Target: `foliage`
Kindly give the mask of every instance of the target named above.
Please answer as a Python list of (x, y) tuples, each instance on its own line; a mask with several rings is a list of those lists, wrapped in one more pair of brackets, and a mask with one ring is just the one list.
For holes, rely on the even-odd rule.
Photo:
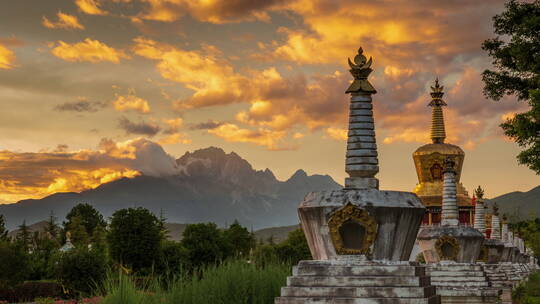
[(0, 287), (13, 286), (25, 280), (30, 272), (28, 253), (21, 247), (11, 243), (3, 241), (0, 241), (0, 255), (1, 259), (0, 268)]
[(0, 242), (3, 241), (8, 241), (8, 231), (5, 225), (5, 220), (3, 215), (1, 213), (0, 216)]
[(27, 252), (31, 249), (32, 237), (29, 229), (24, 220), (23, 223), (19, 226), (18, 227), (19, 230), (15, 238), (15, 243), (26, 252)]
[(161, 245), (161, 252), (160, 250), (161, 257), (160, 262), (155, 269), (157, 274), (164, 275), (168, 277), (180, 274), (183, 270), (187, 268), (188, 259), (189, 255), (188, 251), (178, 242), (164, 240)]
[(87, 235), (89, 236), (93, 235), (94, 231), (97, 227), (106, 227), (106, 223), (101, 214), (93, 207), (89, 204), (85, 203), (80, 203), (71, 209), (69, 213), (65, 216), (67, 221), (63, 223), (64, 227), (67, 228), (72, 224), (73, 218), (78, 218), (78, 219), (85, 230)]
[(53, 263), (55, 262), (54, 256), (58, 253), (59, 245), (56, 239), (51, 239), (48, 235), (35, 233), (33, 241), (33, 248), (31, 253), (29, 253), (30, 268), (31, 270), (28, 279), (32, 280), (53, 279), (54, 275)]
[(58, 237), (59, 230), (60, 230), (53, 212), (51, 210), (47, 224), (45, 228), (45, 232), (51, 239), (56, 240)]
[(273, 244), (259, 245), (255, 250), (253, 256), (254, 261), (259, 265), (263, 265), (274, 262), (296, 264), (301, 260), (308, 260), (312, 258), (303, 230), (300, 228), (289, 233), (288, 238), (278, 244)]
[(540, 303), (540, 272), (537, 272), (529, 276), (528, 280), (524, 282), (515, 288), (512, 293), (512, 297), (513, 303), (520, 304), (536, 304)]
[(217, 263), (226, 258), (227, 252), (231, 251), (221, 232), (214, 223), (202, 223), (198, 224), (191, 224), (187, 226), (183, 233), (183, 238), (181, 242), (182, 246), (187, 250), (188, 254), (189, 267), (192, 269), (205, 265)]
[(533, 219), (509, 224), (509, 228), (520, 236), (524, 240), (526, 247), (531, 248), (537, 258), (540, 258), (540, 218), (535, 218)]
[(238, 221), (235, 220), (233, 224), (230, 225), (228, 229), (224, 230), (223, 234), (226, 242), (228, 242), (231, 246), (231, 255), (241, 257), (249, 255), (250, 251), (255, 245), (255, 239), (252, 233), (251, 233), (244, 227), (240, 225)]
[(162, 236), (160, 223), (157, 217), (148, 210), (140, 207), (119, 210), (114, 213), (111, 220), (110, 229), (107, 238), (111, 256), (115, 261), (130, 267), (137, 272), (142, 270), (147, 271), (155, 264), (160, 255), (160, 245)]
[(105, 296), (103, 304), (146, 304), (161, 303), (204, 304), (208, 303), (235, 304), (266, 304), (274, 303), (274, 298), (279, 295), (281, 286), (285, 285), (286, 278), (290, 273), (290, 266), (283, 264), (270, 264), (263, 268), (258, 267), (241, 260), (235, 260), (226, 262), (218, 266), (213, 265), (202, 269), (191, 276), (178, 276), (174, 281), (167, 284), (171, 288), (165, 289), (155, 277), (138, 288), (134, 278), (120, 272), (118, 276), (109, 276), (105, 285)]
[(62, 287), (60, 284), (53, 282), (24, 282), (26, 283), (18, 284), (11, 288), (0, 288), (0, 304), (2, 299), (11, 302), (25, 302), (32, 301), (36, 298), (58, 298), (64, 295)]
[(66, 233), (69, 233), (70, 239), (74, 246), (79, 247), (83, 247), (87, 246), (90, 242), (89, 235), (86, 228), (83, 223), (82, 215), (76, 215), (71, 217), (70, 221), (66, 224)]
[(102, 283), (106, 276), (108, 267), (104, 254), (95, 250), (84, 248), (78, 248), (71, 251), (61, 254), (58, 259), (56, 267), (56, 277), (71, 293), (78, 296), (83, 295), (89, 295)]
[(504, 95), (515, 95), (520, 100), (527, 101), (530, 107), (529, 111), (518, 114), (501, 125), (506, 135), (510, 137), (524, 149), (518, 156), (518, 162), (526, 165), (540, 175), (540, 55), (540, 17), (540, 0), (523, 2), (512, 0), (506, 3), (506, 11), (494, 17), (495, 38), (484, 41), (482, 47), (492, 57), (495, 70), (487, 70), (483, 71), (484, 91), (485, 96), (499, 101)]

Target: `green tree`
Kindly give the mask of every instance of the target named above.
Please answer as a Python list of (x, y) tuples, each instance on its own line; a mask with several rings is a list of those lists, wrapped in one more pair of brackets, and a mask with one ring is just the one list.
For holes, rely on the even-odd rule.
[(30, 231), (27, 225), (25, 219), (22, 224), (18, 227), (18, 231), (15, 240), (16, 244), (26, 252), (28, 252), (31, 248), (32, 240), (32, 236)]
[(287, 261), (293, 264), (297, 264), (301, 260), (307, 260), (312, 259), (308, 244), (303, 231), (300, 227), (288, 234), (288, 238), (279, 244), (277, 245), (276, 252), (278, 257), (280, 261), (286, 262)]
[(0, 241), (8, 241), (8, 231), (5, 225), (5, 220), (3, 215), (1, 213), (0, 215)]
[(519, 163), (526, 165), (540, 175), (540, 55), (540, 0), (523, 2), (515, 0), (511, 0), (505, 4), (506, 10), (493, 18), (496, 37), (485, 41), (482, 46), (493, 60), (494, 70), (487, 70), (483, 71), (484, 94), (491, 99), (498, 100), (507, 95), (515, 95), (519, 100), (528, 102), (530, 107), (529, 111), (517, 114), (514, 118), (509, 119), (501, 125), (506, 135), (513, 139), (523, 149), (517, 156)]
[(157, 262), (160, 256), (161, 230), (161, 226), (158, 218), (148, 210), (140, 207), (119, 210), (114, 213), (111, 219), (110, 228), (107, 238), (109, 246), (111, 257), (116, 261), (130, 267), (135, 271), (147, 270)]
[(195, 268), (206, 265), (219, 262), (225, 258), (229, 248), (221, 232), (214, 223), (200, 223), (198, 224), (191, 224), (187, 226), (183, 233), (183, 238), (181, 243), (188, 253), (189, 266)]
[(16, 285), (16, 284), (26, 280), (30, 272), (29, 259), (28, 255), (23, 248), (14, 244), (4, 241), (0, 241), (0, 255), (1, 259), (0, 268), (0, 288)]
[(253, 248), (255, 243), (255, 239), (253, 235), (244, 227), (240, 225), (238, 221), (235, 220), (229, 227), (229, 228), (223, 231), (223, 234), (227, 243), (231, 245), (231, 250), (230, 254), (234, 256), (240, 257), (247, 256), (250, 252), (251, 248)]
[(89, 204), (85, 203), (80, 203), (71, 209), (69, 213), (65, 216), (67, 221), (63, 223), (64, 227), (68, 227), (71, 223), (75, 217), (78, 217), (85, 229), (88, 236), (93, 235), (94, 231), (98, 226), (102, 227), (106, 227), (106, 223), (102, 216), (94, 207)]
[(55, 240), (58, 238), (59, 228), (59, 227), (56, 221), (57, 220), (55, 216), (54, 215), (53, 211), (51, 211), (45, 228), (45, 232), (51, 239)]
[(66, 226), (66, 232), (69, 232), (72, 243), (77, 247), (81, 247), (86, 246), (90, 243), (90, 238), (86, 228), (84, 225), (82, 217), (78, 215), (72, 217)]

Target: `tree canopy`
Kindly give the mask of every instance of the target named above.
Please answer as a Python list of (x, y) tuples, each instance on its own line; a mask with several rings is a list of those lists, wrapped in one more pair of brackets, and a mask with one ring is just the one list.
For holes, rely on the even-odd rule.
[(492, 59), (493, 70), (488, 69), (483, 72), (484, 94), (494, 100), (499, 100), (505, 96), (510, 95), (516, 96), (519, 100), (529, 103), (529, 111), (517, 114), (500, 125), (506, 135), (513, 139), (523, 150), (517, 156), (519, 163), (526, 165), (540, 175), (540, 0), (524, 2), (512, 0), (506, 3), (505, 11), (493, 18), (496, 37), (485, 41), (482, 46)]

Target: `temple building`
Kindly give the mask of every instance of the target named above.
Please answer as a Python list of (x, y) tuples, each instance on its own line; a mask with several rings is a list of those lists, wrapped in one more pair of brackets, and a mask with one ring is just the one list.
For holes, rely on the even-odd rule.
[(432, 109), (432, 118), (431, 135), (432, 143), (421, 146), (413, 153), (413, 157), (419, 182), (414, 190), (426, 208), (426, 212), (421, 225), (426, 225), (439, 224), (441, 221), (441, 216), (443, 185), (443, 165), (446, 158), (450, 157), (455, 161), (456, 165), (457, 201), (458, 201), (459, 219), (460, 224), (473, 225), (474, 213), (474, 207), (472, 201), (460, 180), (465, 153), (459, 146), (453, 145), (445, 142), (446, 136), (443, 109), (447, 104), (442, 98), (444, 94), (444, 87), (439, 85), (438, 78), (432, 88), (431, 95), (432, 99), (429, 105)]

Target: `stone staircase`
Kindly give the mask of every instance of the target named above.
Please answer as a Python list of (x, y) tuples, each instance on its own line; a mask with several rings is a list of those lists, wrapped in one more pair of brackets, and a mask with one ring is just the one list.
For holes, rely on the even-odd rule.
[(436, 304), (440, 303), (434, 286), (431, 286), (429, 277), (425, 275), (425, 268), (414, 263), (405, 262), (360, 261), (334, 260), (332, 261), (301, 261), (293, 270), (293, 275), (287, 279), (287, 286), (281, 288), (281, 297), (275, 299), (276, 304), (379, 304)]
[(426, 274), (431, 277), (431, 284), (437, 287), (437, 294), (441, 296), (441, 303), (497, 303), (502, 293), (502, 289), (497, 287), (492, 287), (485, 272), (481, 264), (459, 263), (446, 263), (441, 263), (428, 265)]

